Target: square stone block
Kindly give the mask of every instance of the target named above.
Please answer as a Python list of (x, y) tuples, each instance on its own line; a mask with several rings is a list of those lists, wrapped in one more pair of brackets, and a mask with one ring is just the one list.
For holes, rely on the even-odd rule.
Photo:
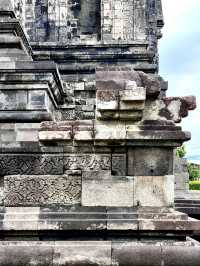
[(72, 242), (72, 241), (67, 242), (61, 241), (63, 242), (55, 242), (55, 249), (53, 257), (53, 265), (72, 265), (76, 266), (81, 265), (99, 265), (110, 266), (111, 264), (111, 242), (109, 241), (104, 241), (106, 242), (100, 241), (76, 241)]
[(115, 90), (111, 90), (112, 89), (108, 90), (98, 90), (97, 93), (97, 109), (100, 110), (117, 110), (118, 108), (118, 100), (119, 102), (118, 92)]
[(127, 87), (129, 88), (123, 91), (120, 91), (120, 100), (123, 101), (140, 102), (144, 102), (146, 99), (146, 89), (142, 87), (131, 87), (131, 85), (130, 85)]
[(124, 140), (126, 139), (126, 135), (125, 124), (120, 123), (116, 121), (117, 122), (113, 122), (114, 121), (110, 122), (104, 122), (100, 123), (100, 122), (96, 124), (95, 129), (96, 130), (95, 135), (95, 139), (98, 140)]
[(133, 206), (133, 178), (124, 176), (116, 177), (118, 176), (112, 176), (105, 171), (98, 174), (95, 172), (84, 172), (82, 179), (82, 206), (98, 206), (129, 207)]
[(170, 176), (135, 176), (134, 179), (134, 205), (143, 206), (159, 207), (166, 206), (173, 206), (174, 202), (174, 176), (172, 175)]
[(129, 148), (128, 153), (128, 175), (133, 176), (152, 176), (169, 175), (173, 174), (173, 150), (172, 148), (150, 147), (136, 147), (134, 148)]

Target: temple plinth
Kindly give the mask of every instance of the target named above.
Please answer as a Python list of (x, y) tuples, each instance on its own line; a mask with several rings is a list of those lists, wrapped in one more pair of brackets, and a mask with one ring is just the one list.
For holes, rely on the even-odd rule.
[(192, 110), (196, 109), (196, 100), (194, 96), (170, 97), (166, 95), (168, 84), (158, 73), (158, 51), (157, 46), (163, 24), (161, 0), (136, 0), (46, 1), (16, 1), (0, 0), (0, 222), (0, 265), (8, 266), (37, 265), (93, 265), (108, 266), (121, 265), (143, 266), (200, 265), (200, 243), (191, 238), (200, 228), (200, 222), (174, 209), (174, 150), (192, 137), (190, 133), (183, 131), (178, 124)]

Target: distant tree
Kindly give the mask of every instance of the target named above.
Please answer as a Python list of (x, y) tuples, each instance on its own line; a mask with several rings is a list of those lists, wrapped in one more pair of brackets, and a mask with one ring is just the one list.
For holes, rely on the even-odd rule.
[(186, 155), (186, 150), (185, 145), (182, 145), (182, 146), (176, 149), (176, 153), (177, 157), (182, 158)]
[(200, 169), (199, 171), (198, 167), (191, 163), (188, 163), (187, 166), (189, 175), (189, 179), (191, 180), (195, 180), (200, 179)]

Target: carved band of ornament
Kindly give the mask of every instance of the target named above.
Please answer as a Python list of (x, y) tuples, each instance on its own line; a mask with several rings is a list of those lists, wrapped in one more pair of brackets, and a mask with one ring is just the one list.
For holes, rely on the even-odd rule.
[(20, 174), (37, 175), (44, 175), (53, 174), (57, 175), (59, 174), (63, 174), (63, 156), (53, 155), (54, 156), (46, 155), (1, 155), (0, 158), (0, 172), (2, 176), (7, 175), (16, 175)]
[(88, 155), (74, 155), (64, 156), (64, 170), (110, 170), (111, 168), (111, 156), (109, 155), (92, 155), (86, 154)]

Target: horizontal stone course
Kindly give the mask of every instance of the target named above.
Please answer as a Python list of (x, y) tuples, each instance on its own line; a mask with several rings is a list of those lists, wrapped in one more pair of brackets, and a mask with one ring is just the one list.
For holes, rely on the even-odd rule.
[[(101, 265), (110, 266), (121, 265), (127, 266), (131, 265), (138, 266), (142, 265), (145, 266), (162, 266), (164, 262), (167, 265), (174, 265), (180, 263), (180, 256), (182, 259), (181, 265), (186, 266), (190, 265), (197, 266), (199, 262), (200, 248), (199, 244), (193, 240), (188, 240), (187, 242), (169, 241), (163, 241), (165, 242), (155, 241), (124, 241), (123, 243), (120, 241), (46, 241), (42, 242), (38, 241), (33, 241), (29, 242), (25, 241), (3, 241), (1, 244), (0, 259), (0, 263), (6, 266), (10, 266), (14, 265), (20, 266), (24, 263), (29, 264), (33, 261), (36, 266), (41, 265), (50, 265), (55, 266), (60, 265)], [(148, 255), (148, 260), (146, 259)]]

